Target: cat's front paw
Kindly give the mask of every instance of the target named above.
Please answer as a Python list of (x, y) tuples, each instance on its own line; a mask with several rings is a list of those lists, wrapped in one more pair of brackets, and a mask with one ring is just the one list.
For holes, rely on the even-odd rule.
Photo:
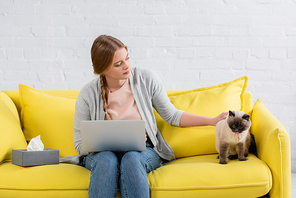
[(239, 158), (239, 161), (244, 161), (249, 160), (245, 157), (241, 157), (243, 158)]
[(226, 158), (225, 160), (221, 159), (219, 160), (219, 164), (227, 164)]

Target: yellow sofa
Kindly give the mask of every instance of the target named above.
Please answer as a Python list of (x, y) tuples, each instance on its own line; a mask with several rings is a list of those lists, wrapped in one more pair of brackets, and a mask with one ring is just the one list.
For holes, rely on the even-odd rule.
[[(207, 197), (217, 197), (221, 198), (237, 197), (241, 198), (260, 197), (268, 194), (272, 198), (291, 198), (291, 181), (290, 140), (287, 132), (281, 123), (273, 116), (259, 99), (253, 106), (252, 94), (246, 90), (249, 77), (243, 77), (233, 81), (209, 87), (186, 91), (166, 91), (173, 104), (178, 108), (189, 112), (207, 116), (215, 116), (223, 111), (234, 110), (242, 110), (251, 115), (252, 126), (251, 131), (255, 137), (257, 148), (257, 155), (250, 154), (247, 161), (229, 160), (227, 165), (219, 165), (215, 148), (215, 127), (210, 126), (202, 127), (191, 127), (183, 128), (170, 126), (162, 120), (155, 111), (155, 115), (158, 126), (165, 140), (172, 146), (177, 159), (148, 174), (148, 178), (152, 197), (166, 198)], [(29, 167), (20, 167), (11, 163), (11, 149), (26, 149), (28, 140), (40, 134), (45, 147), (60, 150), (60, 157), (77, 155), (73, 145), (72, 125), (74, 116), (75, 99), (80, 91), (41, 91), (21, 84), (18, 90), (0, 92), (0, 197), (55, 197), (87, 197), (90, 173), (86, 168), (77, 165), (62, 163), (55, 165), (49, 165)]]

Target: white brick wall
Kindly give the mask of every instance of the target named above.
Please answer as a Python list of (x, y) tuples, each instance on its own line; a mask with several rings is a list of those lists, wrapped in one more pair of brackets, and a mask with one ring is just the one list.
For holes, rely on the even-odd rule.
[(277, 118), (284, 124), (290, 134), (292, 149), (292, 170), (296, 173), (296, 0), (153, 0), (149, 1), (121, 0), (100, 0), (96, 1), (88, 0), (0, 0), (0, 90), (18, 89), (18, 84), (23, 83), (39, 89), (79, 89), (87, 82), (93, 78), (90, 56), (90, 48), (94, 39), (101, 34), (109, 34), (117, 37), (129, 46), (133, 66), (152, 68), (161, 77), (166, 89), (190, 89), (222, 83), (246, 75), (250, 77), (248, 90), (252, 92), (254, 99), (260, 98)]

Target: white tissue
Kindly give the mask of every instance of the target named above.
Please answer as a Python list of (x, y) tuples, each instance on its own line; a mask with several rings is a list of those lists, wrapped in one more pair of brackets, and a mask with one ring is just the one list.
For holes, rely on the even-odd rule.
[(36, 136), (38, 137), (32, 138), (27, 147), (27, 151), (43, 151), (44, 149), (44, 145), (41, 140), (40, 137), (40, 135)]

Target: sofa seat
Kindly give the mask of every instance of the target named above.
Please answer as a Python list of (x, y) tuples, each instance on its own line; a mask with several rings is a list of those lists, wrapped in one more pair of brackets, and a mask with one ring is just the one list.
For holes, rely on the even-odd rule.
[(222, 165), (218, 163), (220, 161), (217, 158), (218, 154), (211, 155), (206, 155), (181, 158), (169, 163), (147, 175), (148, 177), (151, 190), (151, 197), (168, 197), (172, 198), (179, 197), (201, 197), (205, 198), (210, 197), (217, 197), (224, 198), (235, 197), (246, 198), (263, 196), (269, 192), (272, 186), (272, 175), (270, 169), (265, 162), (250, 154), (247, 161), (232, 160), (226, 165)]
[(56, 165), (37, 166), (31, 167), (23, 167), (15, 165), (10, 162), (6, 162), (1, 164), (0, 165), (0, 181), (1, 197), (7, 197), (5, 198), (14, 197), (44, 197), (44, 192), (46, 192), (46, 197), (88, 197), (88, 188), (90, 175), (90, 171), (78, 165), (66, 164), (61, 163)]
[[(242, 198), (259, 197), (269, 192), (272, 186), (272, 178), (270, 170), (266, 164), (255, 156), (250, 154), (247, 161), (230, 160), (227, 165), (222, 165), (218, 163), (217, 154), (206, 155), (182, 158), (175, 160), (148, 174), (148, 178), (151, 191), (151, 197), (210, 197), (238, 197)], [(7, 179), (0, 179), (0, 184), (1, 194), (7, 197), (38, 197), (43, 196), (46, 190), (46, 197), (87, 197), (90, 174), (90, 171), (80, 166), (69, 164), (65, 164), (27, 167), (21, 167), (7, 162), (0, 165), (0, 178), (9, 178)], [(119, 192), (117, 197), (120, 197)]]

